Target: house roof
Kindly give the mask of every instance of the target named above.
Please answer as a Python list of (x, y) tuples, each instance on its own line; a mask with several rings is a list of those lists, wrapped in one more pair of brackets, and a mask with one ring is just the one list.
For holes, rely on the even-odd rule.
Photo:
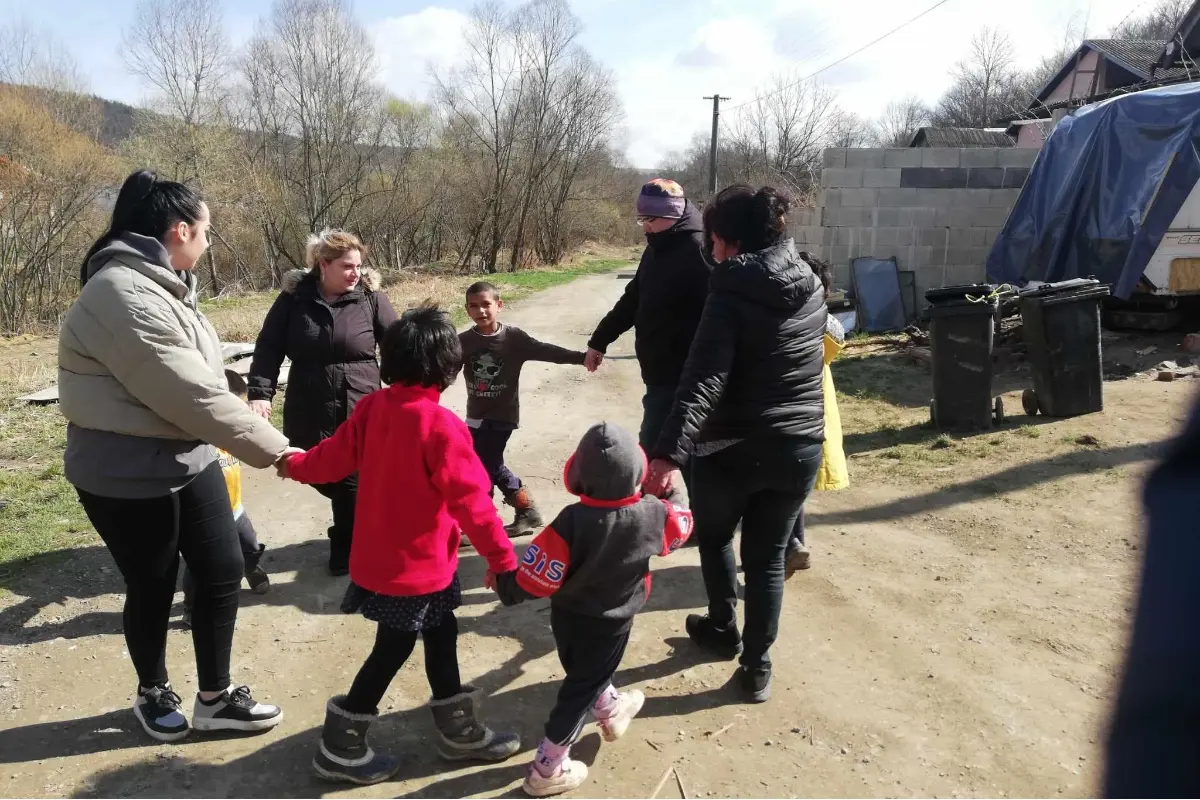
[(915, 134), (909, 146), (916, 147), (976, 148), (985, 147), (1014, 147), (1014, 141), (1001, 129), (988, 129), (940, 127), (922, 127)]
[(1166, 42), (1154, 40), (1088, 40), (1090, 44), (1098, 51), (1144, 81), (1182, 79), (1188, 77), (1188, 69), (1181, 68), (1156, 69), (1158, 59)]
[(1188, 11), (1181, 19), (1170, 41), (1166, 42), (1155, 60), (1156, 66), (1165, 69), (1182, 66), (1187, 62), (1195, 63), (1197, 53), (1200, 53), (1200, 0), (1196, 0)]
[[(1030, 111), (1042, 111), (1047, 109), (1043, 102), (1056, 86), (1062, 82), (1082, 57), (1089, 51), (1096, 52), (1112, 64), (1125, 71), (1133, 80), (1127, 85), (1131, 87), (1139, 83), (1153, 83), (1157, 85), (1188, 80), (1191, 76), (1187, 68), (1156, 69), (1156, 63), (1160, 57), (1166, 42), (1159, 40), (1093, 39), (1084, 41), (1077, 50), (1066, 59), (1060, 69), (1038, 92), (1029, 105)], [(1053, 106), (1074, 105), (1080, 101), (1075, 99), (1058, 103)]]

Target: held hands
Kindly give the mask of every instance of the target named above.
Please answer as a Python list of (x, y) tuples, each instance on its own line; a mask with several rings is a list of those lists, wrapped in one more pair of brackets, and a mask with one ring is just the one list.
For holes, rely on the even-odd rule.
[(682, 475), (679, 468), (673, 463), (667, 460), (658, 458), (650, 462), (648, 473), (643, 483), (643, 490), (647, 493), (662, 498), (671, 495), (675, 488), (676, 483), (682, 482)]
[(497, 581), (496, 574), (490, 570), (486, 570), (484, 578), (484, 584), (486, 588), (497, 592)]
[(277, 473), (278, 477), (286, 479), (291, 478), (288, 468), (288, 461), (291, 456), (307, 452), (300, 448), (288, 447), (277, 459), (274, 465)]
[(602, 363), (604, 359), (604, 354), (597, 350), (589, 348), (586, 353), (584, 365), (589, 372), (596, 372), (599, 367)]
[(270, 419), (272, 412), (272, 403), (267, 400), (252, 400), (248, 402), (252, 411), (259, 416), (265, 419)]

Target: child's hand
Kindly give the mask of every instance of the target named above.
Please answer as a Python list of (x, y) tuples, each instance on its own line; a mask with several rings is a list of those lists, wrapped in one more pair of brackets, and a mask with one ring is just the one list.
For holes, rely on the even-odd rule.
[(497, 588), (496, 574), (490, 570), (485, 572), (484, 583), (485, 587), (495, 592)]

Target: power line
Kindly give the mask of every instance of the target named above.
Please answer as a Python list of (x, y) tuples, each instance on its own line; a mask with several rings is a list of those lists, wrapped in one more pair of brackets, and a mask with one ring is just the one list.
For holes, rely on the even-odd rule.
[(733, 111), (784, 91), (802, 83), (854, 57), (912, 24), (949, 2), (949, 0), (939, 0), (935, 4), (898, 26), (880, 36), (849, 54), (821, 68), (810, 74), (791, 83), (759, 96), (752, 100), (730, 107), (726, 111)]

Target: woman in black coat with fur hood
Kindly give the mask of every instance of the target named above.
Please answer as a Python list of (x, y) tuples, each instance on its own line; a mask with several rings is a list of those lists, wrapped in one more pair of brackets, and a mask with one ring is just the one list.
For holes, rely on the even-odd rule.
[[(341, 230), (328, 230), (310, 237), (306, 250), (307, 271), (294, 270), (284, 277), (282, 290), (266, 317), (256, 345), (250, 372), (248, 398), (256, 413), (269, 418), (283, 358), (291, 359), (288, 388), (283, 406), (284, 431), (293, 446), (308, 449), (330, 436), (349, 416), (358, 400), (381, 386), (376, 351), (386, 329), (397, 319), (387, 295), (381, 291), (379, 273), (362, 265), (366, 249), (355, 235)], [(330, 540), (329, 569), (332, 575), (347, 575), (357, 489), (357, 475), (339, 483), (315, 487), (332, 504), (333, 524), (328, 531)]]

